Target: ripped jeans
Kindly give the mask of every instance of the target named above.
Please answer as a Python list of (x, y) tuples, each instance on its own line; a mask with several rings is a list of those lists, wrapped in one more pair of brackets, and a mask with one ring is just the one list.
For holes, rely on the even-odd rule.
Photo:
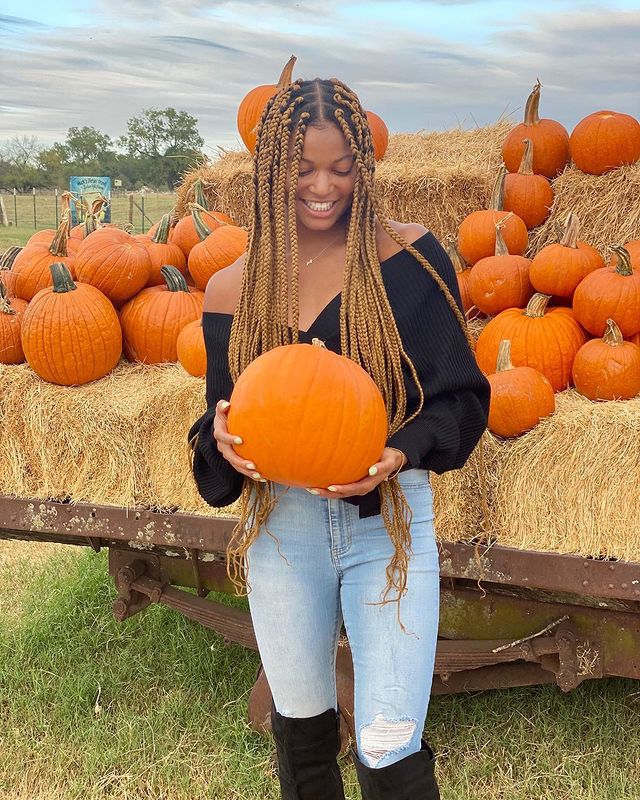
[[(407, 591), (400, 604), (400, 617), (407, 631), (403, 632), (397, 621), (397, 604), (376, 605), (386, 584), (386, 569), (394, 550), (381, 516), (359, 519), (357, 507), (338, 499), (334, 500), (314, 496), (303, 489), (291, 488), (281, 496), (267, 522), (268, 531), (278, 540), (281, 554), (273, 538), (263, 529), (247, 553), (250, 610), (262, 661), (277, 711), (284, 716), (302, 718), (317, 715), (331, 707), (337, 708), (335, 665), (339, 637), (343, 620), (353, 656), (356, 745), (359, 758), (370, 767), (385, 767), (419, 750), (429, 701), (434, 666), (439, 612), (439, 562), (433, 527), (432, 495), (427, 470), (410, 469), (397, 476), (413, 513), (411, 527), (413, 555), (409, 559)], [(285, 487), (274, 485), (279, 494)]]

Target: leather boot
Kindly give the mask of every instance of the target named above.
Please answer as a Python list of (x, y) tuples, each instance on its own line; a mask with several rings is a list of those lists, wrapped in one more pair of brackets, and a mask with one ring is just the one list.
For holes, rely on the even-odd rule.
[(340, 750), (340, 714), (332, 708), (316, 716), (308, 718), (292, 718), (279, 715), (272, 701), (271, 713), (272, 729), (276, 746), (282, 800), (344, 800), (343, 782), (336, 758)]
[(440, 795), (434, 772), (435, 760), (434, 753), (423, 739), (421, 750), (394, 763), (377, 769), (369, 767), (362, 762), (352, 747), (351, 755), (355, 765), (363, 800), (440, 800)]

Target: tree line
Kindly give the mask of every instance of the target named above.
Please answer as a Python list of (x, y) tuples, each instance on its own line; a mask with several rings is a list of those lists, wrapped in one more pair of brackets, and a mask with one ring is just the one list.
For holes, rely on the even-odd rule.
[(36, 136), (16, 136), (0, 145), (0, 191), (26, 191), (67, 186), (71, 175), (102, 175), (121, 180), (123, 188), (131, 190), (144, 186), (158, 190), (173, 189), (180, 181), (181, 174), (203, 156), (204, 141), (197, 130), (198, 118), (173, 108), (159, 109), (151, 108), (128, 120), (126, 134), (115, 139), (91, 126), (69, 127), (64, 142), (56, 142), (50, 147), (43, 147)]

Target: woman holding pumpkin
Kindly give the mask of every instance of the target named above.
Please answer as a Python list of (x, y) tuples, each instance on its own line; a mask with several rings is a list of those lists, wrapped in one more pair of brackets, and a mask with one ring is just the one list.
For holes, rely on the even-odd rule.
[[(420, 225), (391, 222), (376, 213), (373, 146), (366, 115), (356, 95), (337, 79), (288, 83), (268, 103), (259, 126), (254, 162), (254, 216), (247, 255), (213, 276), (207, 286), (203, 322), (207, 353), (207, 413), (191, 427), (195, 477), (204, 500), (220, 508), (242, 497), (241, 518), (228, 549), (230, 575), (240, 582), (246, 578), (253, 623), (265, 672), (273, 695), (272, 719), (283, 799), (334, 800), (345, 797), (336, 758), (340, 747), (334, 659), (343, 620), (354, 661), (356, 742), (352, 754), (365, 800), (439, 797), (432, 751), (422, 739), (434, 665), (438, 622), (439, 572), (428, 470), (439, 472), (461, 467), (480, 438), (487, 422), (489, 389), (468, 344), (455, 275), (450, 260), (433, 235)], [(241, 372), (261, 354), (280, 345), (311, 342), (314, 337), (360, 364), (377, 384), (388, 408), (389, 438), (377, 462), (356, 483), (288, 489), (263, 479), (259, 464), (246, 461), (233, 448), (241, 443), (227, 424), (231, 391)]]

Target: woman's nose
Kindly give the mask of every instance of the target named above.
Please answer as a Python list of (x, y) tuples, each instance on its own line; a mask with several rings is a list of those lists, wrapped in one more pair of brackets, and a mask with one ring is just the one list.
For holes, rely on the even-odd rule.
[(332, 187), (331, 177), (329, 173), (321, 172), (317, 172), (314, 176), (309, 186), (310, 190), (313, 191), (316, 196), (321, 197), (327, 195), (330, 191)]

